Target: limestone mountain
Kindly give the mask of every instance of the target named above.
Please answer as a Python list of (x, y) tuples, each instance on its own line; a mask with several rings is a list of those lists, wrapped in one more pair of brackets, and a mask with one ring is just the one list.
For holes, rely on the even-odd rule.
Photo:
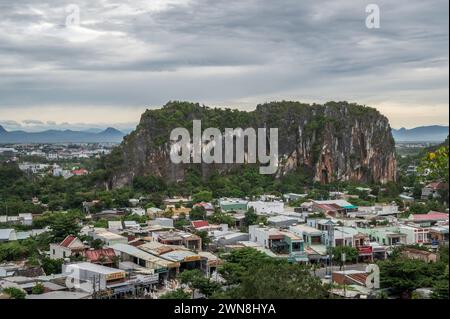
[(278, 128), (279, 142), (279, 165), (275, 177), (279, 178), (299, 169), (309, 172), (312, 180), (323, 183), (338, 181), (376, 182), (384, 183), (396, 180), (396, 168), (395, 145), (388, 120), (375, 109), (346, 102), (329, 102), (324, 105), (282, 101), (258, 105), (254, 111), (244, 111), (214, 108), (186, 102), (169, 102), (160, 109), (147, 110), (141, 117), (140, 123), (135, 130), (125, 137), (121, 145), (114, 150), (104, 161), (110, 187), (118, 187), (131, 184), (135, 177), (152, 175), (160, 177), (169, 182), (183, 181), (189, 168), (195, 165), (200, 169), (203, 179), (214, 173), (226, 174), (241, 164), (175, 164), (170, 161), (170, 133), (174, 128), (183, 127), (192, 132), (192, 120), (201, 120), (203, 129), (210, 127), (218, 128), (223, 132), (225, 128)]

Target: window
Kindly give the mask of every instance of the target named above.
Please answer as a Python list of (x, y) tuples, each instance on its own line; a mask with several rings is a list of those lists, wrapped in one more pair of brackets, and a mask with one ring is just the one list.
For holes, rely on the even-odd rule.
[(292, 251), (301, 251), (301, 243), (299, 242), (296, 242), (292, 243)]

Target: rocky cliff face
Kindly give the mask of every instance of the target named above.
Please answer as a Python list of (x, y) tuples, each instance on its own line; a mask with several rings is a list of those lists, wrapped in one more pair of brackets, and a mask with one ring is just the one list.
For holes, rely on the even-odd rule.
[(176, 182), (184, 179), (187, 168), (191, 165), (199, 165), (204, 178), (215, 171), (225, 173), (238, 164), (174, 164), (170, 161), (170, 131), (177, 127), (184, 127), (192, 132), (192, 123), (194, 119), (202, 120), (202, 128), (217, 127), (222, 131), (226, 128), (279, 128), (279, 166), (275, 177), (280, 177), (300, 168), (309, 171), (313, 179), (322, 183), (337, 181), (377, 182), (385, 183), (396, 179), (395, 145), (387, 118), (374, 109), (344, 102), (330, 102), (323, 105), (312, 105), (295, 102), (276, 102), (257, 106), (256, 110), (249, 112), (225, 109), (213, 109), (196, 104), (181, 102), (172, 102), (160, 109), (147, 111), (143, 114), (139, 125), (106, 160), (106, 167), (109, 172), (109, 186), (118, 187), (131, 183), (135, 176), (152, 175), (162, 177), (169, 182)]

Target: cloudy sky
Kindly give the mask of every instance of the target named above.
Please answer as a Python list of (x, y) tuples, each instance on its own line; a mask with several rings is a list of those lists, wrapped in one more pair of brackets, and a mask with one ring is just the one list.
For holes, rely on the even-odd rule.
[[(158, 107), (170, 100), (188, 100), (214, 106), (253, 109), (256, 104), (282, 99), (309, 102), (325, 102), (331, 100), (346, 100), (376, 107), (389, 118), (394, 128), (434, 124), (448, 124), (449, 101), (448, 88), (449, 65), (448, 0), (335, 0), (331, 1), (309, 0), (79, 0), (16, 0), (0, 2), (0, 124), (9, 129), (23, 128), (30, 130), (52, 127), (88, 128), (112, 125), (123, 129), (135, 125), (144, 109)], [(366, 5), (376, 3), (380, 9), (380, 29), (366, 28)], [(76, 24), (76, 8), (79, 8), (80, 24)]]

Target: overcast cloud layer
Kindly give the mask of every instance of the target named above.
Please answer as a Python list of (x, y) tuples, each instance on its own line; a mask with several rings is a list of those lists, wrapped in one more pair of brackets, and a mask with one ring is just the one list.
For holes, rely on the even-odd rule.
[[(252, 110), (256, 104), (276, 100), (298, 100), (306, 102), (325, 102), (331, 100), (346, 100), (376, 107), (389, 118), (393, 127), (409, 127), (432, 124), (448, 124), (448, 44), (448, 0), (410, 0), (372, 1), (352, 0), (327, 1), (311, 0), (139, 0), (131, 1), (93, 0), (47, 1), (18, 0), (12, 1), (0, 0), (0, 124), (10, 129), (60, 126), (69, 123), (77, 127), (111, 125), (131, 126), (146, 108), (158, 107), (170, 100), (188, 100), (214, 106), (226, 106)], [(366, 29), (366, 6), (370, 3), (377, 3), (381, 10), (381, 29)], [(80, 8), (81, 26), (66, 27), (66, 6), (74, 3)]]

